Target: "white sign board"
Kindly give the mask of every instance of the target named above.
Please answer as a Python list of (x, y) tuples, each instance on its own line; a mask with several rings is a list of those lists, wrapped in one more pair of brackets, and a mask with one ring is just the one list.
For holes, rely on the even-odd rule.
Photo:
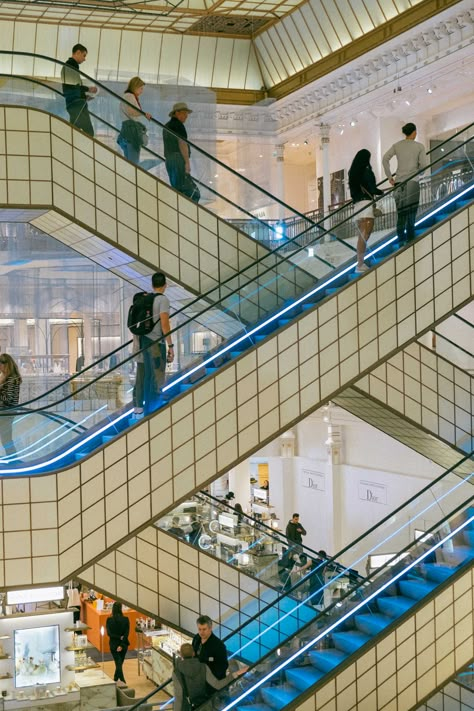
[(306, 469), (302, 469), (302, 487), (323, 492), (326, 490), (325, 483), (325, 475), (324, 473)]
[(30, 589), (7, 591), (7, 605), (12, 605), (30, 603), (44, 602), (60, 600), (64, 600), (64, 586), (60, 586), (56, 587), (36, 588)]

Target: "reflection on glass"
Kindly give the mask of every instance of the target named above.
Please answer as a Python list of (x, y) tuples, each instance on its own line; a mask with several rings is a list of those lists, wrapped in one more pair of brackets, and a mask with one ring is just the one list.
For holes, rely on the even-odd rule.
[(15, 665), (15, 687), (19, 688), (41, 684), (50, 684), (60, 682), (59, 624), (50, 626), (26, 629), (18, 629), (14, 631)]

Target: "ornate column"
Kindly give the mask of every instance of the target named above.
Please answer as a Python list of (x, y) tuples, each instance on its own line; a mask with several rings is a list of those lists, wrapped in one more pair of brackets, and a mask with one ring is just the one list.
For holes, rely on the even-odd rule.
[[(275, 197), (284, 202), (285, 193), (284, 170), (284, 144), (276, 144), (274, 147), (274, 154), (276, 161), (274, 188), (273, 190)], [(275, 217), (281, 220), (285, 217), (283, 206), (278, 204)]]
[[(330, 125), (322, 123), (318, 125), (320, 137), (320, 149), (322, 160), (323, 195), (323, 206), (324, 214), (328, 214), (331, 201), (330, 178), (329, 150), (330, 138)], [(319, 177), (321, 171), (317, 171)]]

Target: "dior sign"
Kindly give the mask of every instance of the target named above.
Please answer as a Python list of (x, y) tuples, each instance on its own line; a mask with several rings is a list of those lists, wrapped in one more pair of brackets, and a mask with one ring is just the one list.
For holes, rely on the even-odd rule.
[(306, 488), (319, 491), (325, 491), (325, 474), (323, 473), (305, 469), (302, 469), (302, 484), (303, 488)]
[(387, 487), (383, 485), (367, 481), (360, 480), (359, 485), (358, 492), (360, 500), (367, 501), (371, 503), (386, 505), (387, 503)]

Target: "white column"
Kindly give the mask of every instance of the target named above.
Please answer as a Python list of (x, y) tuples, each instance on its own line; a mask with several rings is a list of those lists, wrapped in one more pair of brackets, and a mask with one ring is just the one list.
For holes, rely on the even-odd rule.
[[(284, 144), (276, 144), (274, 147), (274, 153), (276, 161), (276, 165), (274, 173), (274, 188), (273, 190), (275, 197), (284, 202), (285, 191), (284, 172)], [(278, 204), (276, 212), (276, 218), (282, 220), (285, 216), (283, 206)]]
[[(330, 141), (330, 125), (326, 124), (322, 124), (318, 125), (320, 137), (320, 150), (322, 161), (323, 193), (323, 206), (324, 214), (329, 214), (329, 206), (331, 202), (330, 179), (329, 147)], [(322, 173), (318, 172), (318, 176)]]

